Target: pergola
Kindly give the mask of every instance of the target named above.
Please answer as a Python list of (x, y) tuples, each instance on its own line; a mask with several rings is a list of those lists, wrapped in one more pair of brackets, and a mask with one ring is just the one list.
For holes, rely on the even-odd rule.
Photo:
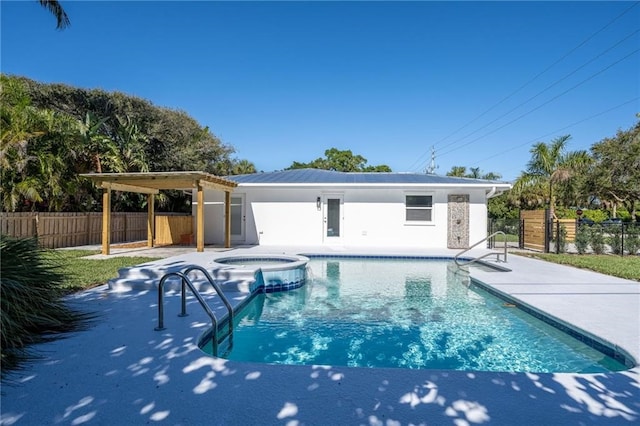
[(148, 203), (147, 230), (147, 247), (153, 247), (154, 209), (154, 197), (161, 190), (197, 190), (196, 227), (196, 248), (198, 252), (204, 251), (204, 188), (225, 191), (225, 247), (230, 247), (230, 195), (237, 183), (208, 173), (192, 171), (178, 172), (158, 172), (81, 174), (81, 176), (91, 179), (97, 186), (103, 189), (102, 248), (102, 254), (110, 255), (111, 219), (111, 191), (123, 191), (147, 194)]

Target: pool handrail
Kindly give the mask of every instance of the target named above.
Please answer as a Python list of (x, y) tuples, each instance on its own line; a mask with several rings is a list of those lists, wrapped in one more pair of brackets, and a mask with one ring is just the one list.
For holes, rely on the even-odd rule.
[(168, 278), (175, 276), (181, 278), (181, 312), (179, 316), (183, 317), (188, 315), (186, 311), (186, 286), (190, 289), (202, 307), (210, 318), (212, 323), (212, 348), (214, 357), (218, 355), (218, 346), (219, 342), (217, 336), (218, 322), (214, 313), (191, 281), (187, 276), (188, 272), (197, 269), (203, 271), (205, 275), (229, 310), (229, 347), (232, 347), (232, 331), (233, 309), (220, 288), (206, 271), (199, 267), (194, 267), (188, 269), (183, 272), (171, 272), (164, 275), (161, 279), (158, 285), (158, 326), (153, 329), (159, 331), (165, 330), (164, 323), (164, 285)]
[[(473, 263), (477, 262), (489, 256), (496, 255), (496, 260), (500, 263), (500, 256), (503, 256), (503, 262), (507, 263), (507, 239), (506, 234), (502, 231), (497, 231), (486, 237), (469, 247), (456, 254), (454, 257), (454, 261), (458, 267), (469, 265)], [(460, 263), (458, 257), (467, 252), (498, 234), (502, 234), (504, 237), (503, 241), (504, 243), (504, 252), (493, 251), (477, 257), (464, 263)]]
[[(184, 274), (188, 276), (189, 273), (193, 271), (200, 271), (207, 279), (223, 302), (228, 311), (228, 325), (229, 347), (233, 347), (233, 335), (234, 315), (234, 311), (232, 306), (220, 287), (205, 268), (197, 265), (193, 265), (183, 271)], [(217, 342), (217, 327), (213, 332), (212, 340)], [(183, 308), (186, 312), (186, 304), (184, 296), (184, 286), (183, 288), (183, 295), (182, 300)], [(217, 354), (213, 355), (217, 357)]]

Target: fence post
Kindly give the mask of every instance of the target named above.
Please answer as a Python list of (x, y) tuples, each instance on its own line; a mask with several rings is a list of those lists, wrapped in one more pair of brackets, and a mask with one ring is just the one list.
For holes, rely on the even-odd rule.
[(40, 245), (40, 231), (39, 227), (40, 227), (39, 217), (39, 213), (37, 211), (34, 217), (34, 231), (36, 240), (38, 245)]
[(552, 224), (550, 216), (550, 212), (549, 209), (545, 209), (544, 220), (544, 253), (549, 253), (550, 249), (550, 243), (552, 231)]
[[(489, 227), (488, 232), (490, 236), (493, 232), (493, 220), (491, 219), (489, 219)], [(493, 248), (492, 239), (491, 237), (487, 242), (488, 248)]]
[(621, 251), (620, 255), (623, 256), (624, 256), (624, 240), (625, 228), (625, 224), (623, 221), (621, 224)]

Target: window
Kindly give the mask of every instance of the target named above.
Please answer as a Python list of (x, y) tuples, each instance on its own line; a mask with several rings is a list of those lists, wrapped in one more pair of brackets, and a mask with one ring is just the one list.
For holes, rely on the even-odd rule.
[(406, 195), (406, 222), (432, 222), (432, 213), (433, 207), (431, 195)]

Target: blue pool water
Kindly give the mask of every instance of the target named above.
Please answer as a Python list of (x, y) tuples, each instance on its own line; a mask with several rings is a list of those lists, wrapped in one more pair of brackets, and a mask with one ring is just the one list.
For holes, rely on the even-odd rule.
[(308, 364), (486, 371), (552, 372), (589, 372), (618, 371), (628, 369), (624, 365), (559, 330), (469, 283), (468, 276), (455, 273), (450, 261), (386, 259), (315, 258), (309, 262), (311, 278), (302, 288), (285, 292), (259, 295), (238, 315), (231, 352), (224, 357), (232, 360), (281, 364)]

